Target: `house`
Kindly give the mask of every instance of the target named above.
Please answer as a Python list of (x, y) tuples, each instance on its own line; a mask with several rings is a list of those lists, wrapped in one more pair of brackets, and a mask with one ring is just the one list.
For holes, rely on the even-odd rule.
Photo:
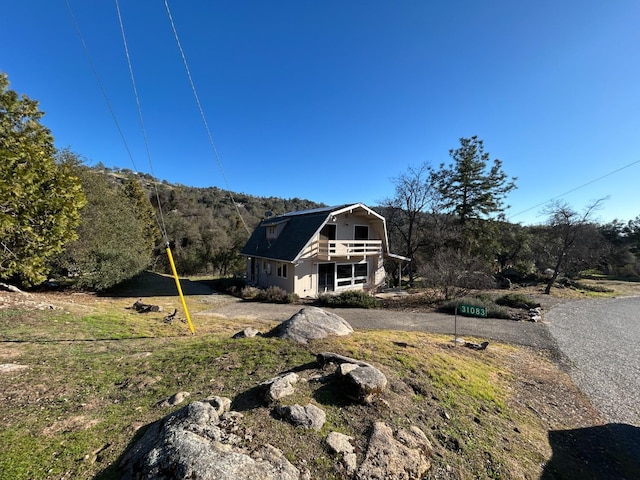
[(410, 261), (405, 257), (392, 254), (389, 249), (385, 218), (361, 203), (292, 212), (264, 219), (254, 231), (240, 253), (247, 258), (247, 278), (249, 283), (261, 287), (277, 286), (301, 297), (315, 297), (319, 294), (354, 289), (373, 290), (382, 286), (385, 279), (384, 259), (391, 258), (400, 261)]

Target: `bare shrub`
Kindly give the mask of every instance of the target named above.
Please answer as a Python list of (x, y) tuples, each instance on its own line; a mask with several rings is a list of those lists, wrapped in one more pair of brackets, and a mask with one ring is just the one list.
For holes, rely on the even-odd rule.
[(457, 250), (448, 249), (436, 252), (430, 260), (421, 266), (420, 272), (425, 286), (431, 287), (439, 291), (446, 300), (460, 297), (465, 295), (471, 290), (495, 288), (495, 281), (485, 263), (478, 259), (464, 256)]

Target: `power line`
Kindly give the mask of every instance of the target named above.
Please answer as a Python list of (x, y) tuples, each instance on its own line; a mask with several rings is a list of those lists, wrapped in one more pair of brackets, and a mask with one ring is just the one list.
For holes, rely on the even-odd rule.
[(66, 5), (73, 24), (81, 42), (85, 55), (87, 58), (91, 69), (95, 77), (102, 94), (121, 138), (128, 155), (135, 170), (138, 171), (134, 160), (123, 132), (110, 102), (104, 86), (93, 62), (89, 51), (83, 36), (70, 5), (69, 0), (65, 0)]
[[(148, 140), (138, 93), (130, 57), (125, 33), (118, 0), (115, 0), (116, 9), (127, 61), (135, 99), (136, 101), (141, 128), (147, 156), (151, 175), (155, 178), (155, 174), (153, 168)], [(169, 243), (167, 232), (156, 182), (152, 182), (154, 187), (159, 214), (161, 222), (161, 228), (163, 237), (167, 246)]]
[(188, 64), (174, 23), (168, 3), (168, 0), (165, 0), (164, 2), (169, 21), (183, 62), (190, 85), (202, 120), (210, 143), (222, 175), (222, 177), (232, 202), (241, 221), (249, 236), (251, 233), (244, 219), (241, 214), (238, 206), (234, 198), (228, 183), (221, 160), (216, 147), (210, 130), (192, 78)]
[(507, 220), (511, 220), (514, 217), (530, 211), (541, 206), (558, 199), (596, 182), (610, 176), (634, 165), (640, 163), (640, 159), (633, 162), (608, 173), (597, 178), (572, 189), (547, 200), (521, 211), (509, 216)]
[[(137, 167), (127, 141), (125, 137), (101, 79), (93, 61), (81, 30), (70, 5), (69, 0), (65, 0), (67, 9), (88, 61), (91, 69), (97, 82), (104, 99), (126, 151), (135, 171), (140, 171)], [(159, 221), (157, 217), (156, 220), (166, 243), (167, 239), (167, 235), (156, 182), (153, 182), (159, 213)], [(119, 20), (120, 18), (120, 11), (116, 0), (116, 5), (118, 12)], [(124, 39), (124, 32), (122, 29), (122, 22), (120, 22), (122, 33)], [(125, 51), (126, 49), (126, 39), (125, 41)], [(127, 59), (129, 59), (128, 54), (127, 50)], [(155, 177), (152, 170), (151, 174)], [(145, 136), (145, 145), (146, 143), (146, 134)], [(137, 99), (137, 91), (136, 93), (136, 101)], [(131, 65), (129, 65), (131, 72)], [(147, 153), (149, 152), (147, 146)], [(151, 162), (149, 158), (150, 166)]]

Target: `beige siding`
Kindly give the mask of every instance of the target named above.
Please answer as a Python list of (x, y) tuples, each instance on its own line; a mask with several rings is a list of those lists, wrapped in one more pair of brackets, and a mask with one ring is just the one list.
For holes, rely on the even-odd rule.
[[(383, 255), (351, 255), (347, 257), (332, 257), (328, 260), (321, 260), (317, 258), (319, 235), (315, 235), (301, 254), (296, 264), (287, 264), (287, 278), (281, 278), (277, 276), (277, 262), (256, 259), (257, 265), (256, 284), (264, 288), (274, 285), (295, 293), (302, 298), (309, 297), (316, 297), (318, 293), (318, 265), (322, 263), (343, 264), (356, 264), (366, 260), (368, 264), (368, 273), (366, 284), (358, 283), (338, 287), (337, 281), (334, 277), (334, 290), (338, 292), (353, 289), (374, 288), (382, 284), (386, 276), (383, 264)], [(368, 225), (369, 235), (368, 240), (385, 240), (384, 224), (378, 217), (361, 212), (353, 212), (341, 213), (335, 217), (335, 221), (331, 220), (327, 223), (336, 225), (336, 240), (353, 240), (356, 226)], [(250, 260), (247, 265), (247, 273), (248, 279), (250, 272)], [(270, 267), (263, 269), (263, 262)]]

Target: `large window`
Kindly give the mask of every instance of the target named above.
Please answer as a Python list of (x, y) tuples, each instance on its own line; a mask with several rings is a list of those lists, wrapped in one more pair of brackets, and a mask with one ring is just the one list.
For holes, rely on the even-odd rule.
[(358, 263), (356, 264), (338, 264), (336, 267), (337, 287), (342, 287), (366, 283), (368, 275), (368, 263)]
[(287, 278), (287, 264), (285, 263), (278, 262), (277, 265), (277, 276), (283, 278)]

